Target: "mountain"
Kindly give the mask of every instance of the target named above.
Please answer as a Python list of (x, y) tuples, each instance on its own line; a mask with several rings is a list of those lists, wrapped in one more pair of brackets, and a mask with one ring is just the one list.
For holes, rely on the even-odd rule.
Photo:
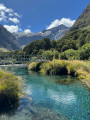
[(58, 47), (57, 45), (58, 51), (62, 52), (69, 49), (73, 49), (77, 50), (78, 49), (85, 44), (90, 43), (90, 4), (88, 4), (88, 5), (83, 12), (79, 17), (74, 24), (69, 30), (62, 38), (58, 40)]
[(1, 24), (0, 27), (0, 48), (5, 48), (9, 50), (15, 50), (19, 49), (19, 46), (16, 39), (11, 33), (6, 30), (6, 28), (4, 28)]
[(16, 37), (16, 39), (17, 39), (20, 46), (23, 46), (30, 43), (35, 40), (39, 40), (47, 37), (51, 39), (52, 40), (57, 40), (61, 38), (66, 32), (69, 28), (63, 25), (60, 25), (51, 29), (40, 31), (42, 32), (32, 33), (27, 33), (29, 34), (23, 33), (13, 33), (14, 37)]
[[(33, 42), (32, 42), (24, 47), (23, 51), (27, 54), (34, 55), (36, 55), (40, 53), (40, 54), (44, 51), (51, 50), (49, 49), (54, 50), (55, 50), (59, 52), (60, 53), (61, 53), (67, 50), (72, 49), (76, 50), (75, 52), (77, 53), (77, 50), (79, 50), (85, 45), (85, 49), (87, 48), (88, 42), (90, 45), (90, 3), (85, 9), (84, 11), (76, 21), (75, 23), (66, 33), (61, 39), (57, 40), (50, 41), (47, 37), (45, 40), (45, 38), (41, 40), (37, 40)], [(50, 39), (55, 39), (59, 30), (59, 28), (60, 26), (54, 28), (53, 29), (47, 30), (45, 30), (40, 33), (47, 33), (49, 37), (49, 35), (52, 35), (50, 34), (49, 33), (49, 32), (53, 34), (56, 34)], [(90, 49), (87, 49), (87, 54), (86, 51), (84, 55), (86, 55), (86, 57), (89, 52), (90, 54)], [(49, 55), (48, 51), (47, 54)], [(84, 58), (86, 58), (85, 56)], [(48, 46), (50, 47), (47, 47)], [(65, 56), (64, 57), (65, 59)]]
[(83, 12), (79, 17), (75, 23), (70, 30), (70, 31), (75, 30), (81, 29), (85, 27), (90, 26), (90, 2)]

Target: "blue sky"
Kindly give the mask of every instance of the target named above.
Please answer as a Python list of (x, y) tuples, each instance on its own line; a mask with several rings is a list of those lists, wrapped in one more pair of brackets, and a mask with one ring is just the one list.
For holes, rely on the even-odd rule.
[(74, 23), (76, 19), (77, 19), (88, 4), (89, 2), (90, 4), (90, 0), (0, 0), (0, 24), (4, 25), (10, 32), (27, 32), (25, 33), (32, 32), (38, 32), (45, 29), (49, 29), (56, 26), (60, 24), (63, 24), (69, 27), (71, 27)]

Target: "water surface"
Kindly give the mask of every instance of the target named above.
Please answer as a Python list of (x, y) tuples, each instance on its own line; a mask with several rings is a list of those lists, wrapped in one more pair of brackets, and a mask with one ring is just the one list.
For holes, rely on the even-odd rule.
[(5, 69), (13, 73), (18, 76), (21, 76), (25, 81), (25, 85), (23, 89), (26, 95), (17, 103), (12, 107), (10, 108), (4, 108), (1, 112), (0, 116), (0, 120), (90, 120), (90, 98), (89, 91), (82, 84), (82, 83), (77, 81), (77, 82), (70, 84), (64, 85), (66, 84), (58, 84), (60, 83), (55, 81), (60, 81), (61, 79), (65, 80), (66, 79), (73, 79), (73, 80), (75, 79), (69, 76), (45, 76), (38, 73), (33, 73), (28, 71), (27, 67), (21, 66), (11, 66), (9, 67), (7, 66), (2, 68)]

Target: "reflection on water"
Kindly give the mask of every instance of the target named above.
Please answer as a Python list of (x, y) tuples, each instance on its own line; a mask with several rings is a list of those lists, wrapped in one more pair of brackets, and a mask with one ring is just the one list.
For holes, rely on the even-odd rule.
[[(89, 91), (79, 82), (78, 81), (72, 84), (64, 85), (66, 84), (58, 84), (58, 81), (60, 81), (62, 79), (73, 79), (73, 80), (75, 79), (69, 76), (43, 76), (39, 74), (30, 72), (29, 73), (26, 67), (5, 67), (2, 69), (6, 69), (17, 75), (21, 76), (25, 81), (25, 85), (24, 89), (23, 89), (27, 97), (24, 96), (20, 101), (20, 104), (15, 108), (16, 107), (12, 108), (15, 109), (10, 111), (9, 110), (5, 110), (7, 111), (5, 112), (2, 111), (0, 115), (0, 120), (89, 120), (90, 116), (90, 100)], [(32, 97), (32, 99), (29, 99), (29, 97)], [(55, 82), (56, 80), (57, 82)]]
[(54, 82), (58, 84), (66, 84), (66, 85), (75, 83), (75, 82), (79, 80), (75, 78), (70, 76), (71, 75), (67, 75), (67, 78), (66, 76), (62, 76), (62, 79), (58, 78), (60, 79), (55, 79)]
[(64, 92), (60, 94), (59, 95), (56, 91), (48, 90), (48, 96), (50, 96), (50, 98), (54, 100), (56, 102), (58, 102), (64, 104), (71, 104), (76, 101), (76, 97), (72, 91), (70, 92), (68, 92), (64, 93)]
[(8, 114), (12, 115), (15, 114), (15, 113), (20, 105), (20, 101), (15, 102), (17, 103), (11, 104), (9, 105), (5, 107), (6, 106), (0, 107), (0, 116), (3, 112), (3, 114)]
[(19, 100), (18, 102), (8, 106), (4, 107), (0, 107), (0, 120), (9, 120), (10, 118), (11, 116), (12, 118), (13, 114), (14, 116), (17, 111), (20, 105)]

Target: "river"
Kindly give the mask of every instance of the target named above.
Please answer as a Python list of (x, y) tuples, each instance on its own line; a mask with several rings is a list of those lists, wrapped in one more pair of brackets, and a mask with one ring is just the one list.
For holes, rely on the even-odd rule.
[(5, 66), (1, 68), (9, 71), (18, 76), (21, 76), (24, 81), (25, 81), (25, 85), (23, 89), (26, 95), (22, 98), (21, 98), (19, 102), (9, 108), (3, 108), (1, 112), (0, 110), (0, 120), (90, 120), (90, 95), (88, 90), (82, 83), (77, 80), (76, 81), (76, 82), (69, 84), (59, 84), (59, 82), (62, 78), (63, 80), (68, 79), (76, 79), (69, 76), (52, 76), (42, 75), (39, 73), (35, 73), (28, 71), (27, 67), (25, 66)]

